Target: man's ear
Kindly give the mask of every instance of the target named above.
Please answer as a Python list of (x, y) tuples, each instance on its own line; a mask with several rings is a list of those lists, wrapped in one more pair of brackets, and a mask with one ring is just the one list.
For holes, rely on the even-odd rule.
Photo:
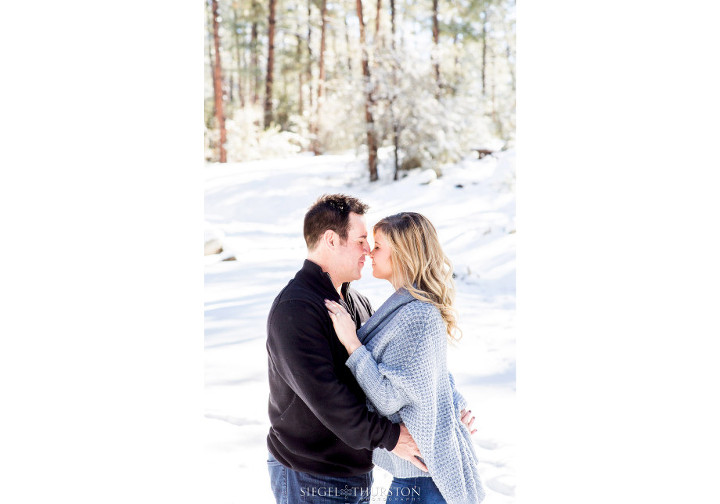
[(334, 249), (337, 244), (339, 240), (339, 236), (332, 230), (326, 230), (322, 236), (321, 243), (322, 241), (323, 245), (329, 248)]

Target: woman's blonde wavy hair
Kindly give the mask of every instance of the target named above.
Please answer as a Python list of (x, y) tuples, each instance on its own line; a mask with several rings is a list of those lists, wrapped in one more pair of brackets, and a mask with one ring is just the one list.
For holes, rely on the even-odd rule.
[(453, 304), (455, 297), (455, 287), (452, 275), (452, 265), (442, 249), (435, 228), (427, 218), (420, 214), (412, 212), (404, 212), (384, 218), (376, 223), (373, 232), (381, 231), (388, 241), (392, 268), (392, 284), (397, 289), (403, 287), (416, 299), (433, 304), (438, 308), (445, 323), (447, 332), (451, 341), (457, 341), (462, 337), (462, 333), (456, 323), (455, 311)]

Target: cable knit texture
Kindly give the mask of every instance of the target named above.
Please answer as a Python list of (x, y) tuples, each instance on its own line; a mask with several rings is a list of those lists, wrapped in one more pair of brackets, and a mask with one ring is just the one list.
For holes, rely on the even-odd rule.
[[(453, 377), (447, 371), (447, 335), (445, 325), (438, 309), (432, 305), (415, 299), (404, 289), (400, 289), (388, 299), (357, 333), (363, 345), (354, 351), (346, 363), (367, 395), (369, 406), (396, 423), (404, 423), (418, 446), (432, 478), (448, 504), (475, 504), (483, 501), (484, 493), (477, 470), (477, 459), (468, 430), (460, 421), (460, 410), (466, 406), (465, 401), (455, 389)], [(373, 450), (373, 463), (400, 478), (429, 476), (412, 464), (381, 448)]]

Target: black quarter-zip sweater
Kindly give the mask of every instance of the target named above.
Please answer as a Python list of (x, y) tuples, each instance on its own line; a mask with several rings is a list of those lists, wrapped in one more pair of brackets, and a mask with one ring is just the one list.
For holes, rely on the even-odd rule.
[(344, 304), (358, 328), (373, 314), (369, 300), (344, 283), (341, 289), (345, 299), (343, 303), (328, 274), (312, 261), (305, 260), (303, 267), (275, 299), (269, 314), (267, 326), (267, 343), (269, 382), (269, 415), (271, 426), (267, 439), (268, 449), (279, 462), (292, 469), (317, 475), (334, 476), (352, 476), (367, 473), (372, 469), (372, 449), (379, 447), (392, 450), (398, 442), (400, 427), (366, 408), (366, 396), (345, 363), (349, 355), (338, 339), (323, 300), (328, 299)]

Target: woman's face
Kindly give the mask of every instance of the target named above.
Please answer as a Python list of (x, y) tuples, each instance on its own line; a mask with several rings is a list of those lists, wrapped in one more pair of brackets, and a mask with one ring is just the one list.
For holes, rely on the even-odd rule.
[(391, 281), (392, 275), (391, 253), (389, 245), (383, 233), (379, 230), (374, 233), (374, 247), (370, 254), (372, 259), (373, 275), (375, 278)]

